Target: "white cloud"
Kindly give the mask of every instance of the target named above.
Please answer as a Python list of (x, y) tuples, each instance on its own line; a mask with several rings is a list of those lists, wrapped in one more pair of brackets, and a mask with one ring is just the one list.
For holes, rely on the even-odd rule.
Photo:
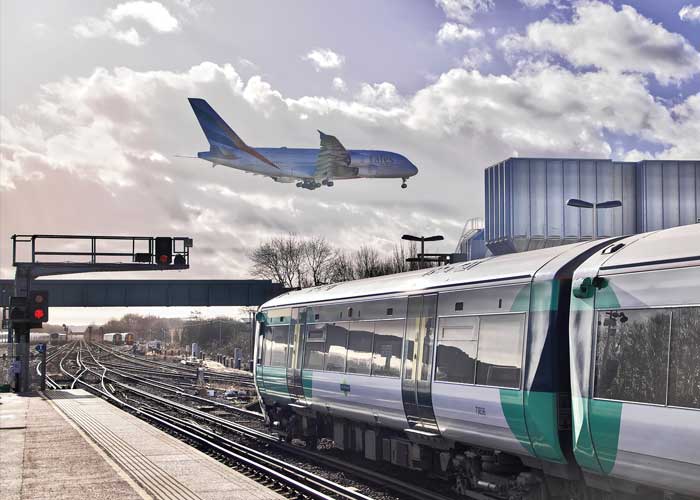
[(696, 6), (689, 4), (681, 8), (678, 14), (681, 20), (693, 22), (700, 22), (700, 6)]
[(310, 61), (315, 66), (317, 71), (324, 69), (340, 68), (344, 62), (344, 57), (336, 53), (330, 49), (318, 48), (310, 51), (303, 59)]
[[(332, 243), (347, 250), (357, 247), (357, 233), (368, 243), (388, 251), (402, 233), (418, 230), (457, 236), (464, 216), (481, 211), (479, 179), (485, 166), (514, 153), (534, 156), (605, 157), (613, 152), (605, 136), (609, 133), (652, 144), (661, 157), (690, 158), (700, 156), (700, 93), (673, 105), (653, 98), (643, 75), (592, 71), (581, 74), (549, 64), (524, 64), (511, 75), (491, 75), (475, 69), (474, 60), (488, 56), (469, 50), (469, 68), (452, 68), (417, 92), (403, 95), (389, 82), (362, 85), (357, 95), (344, 94), (342, 98), (314, 94), (292, 99), (258, 74), (244, 81), (232, 65), (205, 62), (183, 71), (138, 71), (127, 68), (97, 69), (84, 77), (63, 79), (42, 85), (38, 95), (12, 115), (0, 115), (0, 175), (0, 222), (6, 232), (28, 232), (50, 214), (55, 232), (96, 232), (108, 225), (113, 233), (133, 234), (135, 220), (141, 233), (158, 234), (164, 231), (195, 237), (192, 276), (248, 275), (249, 263), (242, 256), (263, 238), (291, 231), (328, 235)], [(346, 147), (386, 149), (403, 153), (421, 169), (418, 178), (410, 180), (408, 193), (392, 180), (337, 182), (335, 188), (308, 192), (263, 178), (193, 160), (172, 158), (172, 154), (189, 154), (209, 148), (185, 99), (189, 96), (204, 96), (249, 145), (318, 147), (317, 128), (337, 136)], [(93, 216), (76, 220), (73, 200), (78, 200)], [(7, 238), (0, 239), (0, 254), (7, 255)], [(619, 156), (636, 152), (615, 150)]]
[(638, 13), (633, 7), (624, 4), (619, 11), (610, 5), (597, 1), (582, 0), (575, 4), (575, 14), (571, 23), (560, 23), (547, 19), (529, 25), (524, 36), (514, 35), (504, 38), (500, 44), (509, 52), (526, 51), (558, 54), (579, 67), (594, 67), (613, 72), (634, 72), (653, 75), (663, 84), (682, 81), (700, 72), (700, 53), (681, 35), (669, 31)]
[(141, 46), (146, 42), (135, 27), (119, 27), (126, 21), (138, 21), (143, 22), (150, 26), (152, 30), (158, 33), (167, 33), (175, 31), (179, 28), (179, 22), (161, 3), (154, 1), (148, 1), (137, 0), (119, 4), (115, 7), (107, 10), (102, 18), (90, 17), (84, 18), (72, 28), (74, 35), (81, 38), (92, 38), (107, 37), (134, 46)]
[(529, 8), (540, 8), (550, 3), (550, 0), (519, 0), (520, 3)]
[(347, 86), (343, 79), (339, 77), (335, 77), (332, 81), (332, 85), (334, 89), (338, 91), (343, 92), (347, 91)]
[(113, 22), (118, 23), (126, 19), (140, 20), (148, 24), (155, 32), (165, 33), (177, 30), (179, 26), (178, 20), (169, 12), (167, 8), (157, 1), (150, 1), (136, 0), (119, 4), (114, 8), (107, 10), (106, 18)]
[(462, 65), (466, 68), (477, 68), (483, 64), (492, 61), (492, 55), (488, 49), (481, 49), (473, 48), (468, 50), (466, 55), (462, 59)]
[(470, 23), (475, 13), (481, 12), (485, 12), (493, 8), (494, 4), (494, 0), (435, 0), (435, 4), (442, 9), (446, 17), (466, 24)]
[(436, 36), (437, 41), (441, 44), (451, 42), (462, 41), (467, 39), (474, 40), (479, 38), (484, 34), (479, 30), (473, 29), (461, 24), (450, 22), (446, 22), (441, 27)]

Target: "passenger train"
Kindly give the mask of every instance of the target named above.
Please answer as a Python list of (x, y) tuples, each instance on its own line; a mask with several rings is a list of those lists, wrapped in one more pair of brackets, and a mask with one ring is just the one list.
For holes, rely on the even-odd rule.
[(407, 468), (445, 477), (459, 493), (475, 490), (510, 499), (557, 498), (700, 498), (700, 224), (625, 237), (585, 242), (369, 279), (328, 285), (290, 292), (266, 302), (256, 315), (255, 380), (268, 423), (289, 440), (297, 438), (313, 447), (319, 438), (332, 438), (336, 447)]

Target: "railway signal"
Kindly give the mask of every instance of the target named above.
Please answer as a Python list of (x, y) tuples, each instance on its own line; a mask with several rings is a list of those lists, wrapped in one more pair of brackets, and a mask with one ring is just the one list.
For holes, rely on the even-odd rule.
[(30, 291), (27, 303), (27, 318), (31, 321), (41, 322), (42, 323), (48, 321), (49, 313), (49, 296), (48, 291)]
[(162, 265), (169, 265), (172, 261), (172, 238), (168, 237), (155, 237), (155, 252), (156, 260), (157, 264)]

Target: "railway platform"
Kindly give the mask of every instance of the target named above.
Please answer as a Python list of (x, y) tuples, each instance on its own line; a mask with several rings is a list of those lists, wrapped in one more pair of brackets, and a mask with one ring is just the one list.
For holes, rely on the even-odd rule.
[(192, 447), (83, 390), (63, 390), (25, 396), (0, 393), (0, 489), (4, 500), (32, 499), (64, 500), (101, 498), (106, 500), (167, 499), (279, 499), (283, 497)]

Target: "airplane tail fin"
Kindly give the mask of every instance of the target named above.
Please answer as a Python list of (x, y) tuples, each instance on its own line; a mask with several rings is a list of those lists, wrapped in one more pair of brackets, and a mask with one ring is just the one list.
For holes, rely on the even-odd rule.
[(200, 98), (188, 98), (193, 110), (208, 141), (212, 150), (221, 150), (227, 148), (243, 149), (244, 150), (248, 148), (242, 140), (205, 100)]

